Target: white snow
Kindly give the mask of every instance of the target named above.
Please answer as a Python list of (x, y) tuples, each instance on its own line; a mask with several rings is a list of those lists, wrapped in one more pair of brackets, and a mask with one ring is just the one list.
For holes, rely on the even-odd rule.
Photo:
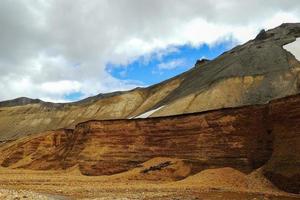
[(165, 106), (160, 106), (162, 107), (159, 107), (155, 109), (148, 111), (142, 114), (135, 117), (133, 118), (147, 118), (155, 112), (159, 110)]
[(297, 38), (296, 41), (293, 42), (283, 46), (284, 48), (293, 54), (296, 58), (296, 59), (300, 61), (300, 38)]

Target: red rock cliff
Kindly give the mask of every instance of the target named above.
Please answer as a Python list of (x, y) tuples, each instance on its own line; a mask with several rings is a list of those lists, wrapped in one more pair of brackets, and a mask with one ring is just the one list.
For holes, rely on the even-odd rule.
[(276, 186), (287, 191), (294, 192), (300, 192), (300, 148), (300, 135), (299, 131), (300, 113), (300, 95), (278, 100), (265, 105), (251, 106), (175, 116), (144, 119), (125, 120), (91, 121), (78, 124), (73, 132), (66, 130), (47, 132), (36, 137), (21, 139), (6, 145), (0, 148), (1, 152), (0, 161), (4, 167), (17, 167), (35, 169), (63, 169), (78, 165), (82, 173), (88, 175), (108, 175), (118, 173), (136, 167), (141, 163), (158, 156), (179, 158), (184, 160), (192, 166), (192, 172), (195, 173), (207, 168), (232, 167), (246, 173), (263, 166), (264, 173)]

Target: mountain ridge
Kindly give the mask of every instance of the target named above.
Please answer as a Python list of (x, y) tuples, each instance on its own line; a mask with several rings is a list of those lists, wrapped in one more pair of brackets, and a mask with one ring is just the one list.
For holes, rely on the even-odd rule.
[(196, 62), (195, 67), (181, 74), (157, 84), (144, 88), (136, 88), (131, 90), (98, 95), (81, 100), (77, 102), (59, 104), (43, 102), (9, 107), (1, 107), (0, 118), (0, 140), (6, 140), (15, 139), (27, 134), (32, 134), (52, 129), (67, 128), (73, 128), (78, 123), (92, 119), (99, 120), (132, 118), (140, 116), (150, 111), (150, 117), (166, 116), (232, 107), (257, 104), (264, 104), (274, 99), (300, 93), (300, 63), (295, 56), (282, 47), (296, 40), (300, 35), (300, 23), (286, 23), (276, 28), (263, 32), (263, 36), (258, 36), (254, 39), (225, 52), (212, 61)]

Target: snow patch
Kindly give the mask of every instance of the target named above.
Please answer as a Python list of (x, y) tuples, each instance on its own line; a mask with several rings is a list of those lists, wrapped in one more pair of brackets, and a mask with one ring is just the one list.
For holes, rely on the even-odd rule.
[(283, 48), (292, 53), (296, 58), (296, 59), (300, 61), (300, 38), (297, 38), (296, 41), (293, 42), (283, 46)]
[(162, 107), (159, 107), (155, 109), (148, 111), (142, 114), (135, 117), (133, 118), (147, 118), (154, 113), (159, 110), (163, 108), (165, 106), (160, 106)]

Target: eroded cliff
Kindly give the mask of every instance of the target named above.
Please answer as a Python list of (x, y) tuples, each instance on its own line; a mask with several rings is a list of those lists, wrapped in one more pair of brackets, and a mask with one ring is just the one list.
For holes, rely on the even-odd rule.
[(214, 168), (231, 167), (247, 173), (261, 167), (264, 175), (274, 183), (278, 188), (291, 192), (300, 192), (299, 178), (300, 174), (300, 164), (299, 160), (300, 150), (300, 134), (299, 130), (300, 114), (300, 95), (280, 99), (267, 104), (224, 109), (176, 116), (162, 117), (144, 119), (93, 121), (89, 121), (78, 124), (74, 130), (64, 130), (52, 131), (24, 138), (5, 144), (0, 147), (1, 154), (0, 159), (1, 166), (5, 167), (48, 170), (53, 169), (66, 169), (77, 166), (83, 175), (110, 175), (130, 170), (137, 167), (142, 163), (156, 157), (166, 157), (180, 159), (190, 167), (192, 175), (205, 169)]

